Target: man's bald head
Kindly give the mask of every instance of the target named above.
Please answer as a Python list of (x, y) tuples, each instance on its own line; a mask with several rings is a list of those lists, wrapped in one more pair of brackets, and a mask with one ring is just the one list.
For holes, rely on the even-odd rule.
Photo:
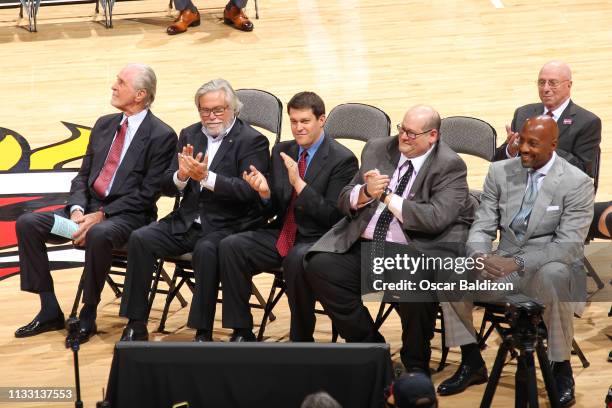
[(557, 146), (558, 136), (558, 129), (557, 124), (553, 118), (546, 115), (531, 117), (525, 121), (520, 132), (519, 147), (522, 167), (538, 169), (545, 165), (551, 158)]
[(411, 159), (425, 154), (438, 139), (441, 120), (439, 114), (433, 107), (426, 105), (417, 105), (410, 108), (405, 114), (402, 122), (398, 129), (399, 133), (398, 139), (400, 152)]
[(569, 98), (572, 84), (572, 74), (570, 68), (566, 63), (559, 61), (550, 61), (543, 66), (540, 71), (538, 77), (538, 89), (540, 99), (548, 111), (553, 111), (563, 104)]

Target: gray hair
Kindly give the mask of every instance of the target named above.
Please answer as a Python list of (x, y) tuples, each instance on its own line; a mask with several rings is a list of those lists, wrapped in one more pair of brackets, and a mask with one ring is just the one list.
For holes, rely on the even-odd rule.
[(146, 90), (146, 96), (143, 102), (145, 108), (150, 108), (155, 99), (156, 89), (156, 85), (157, 81), (156, 76), (152, 68), (146, 64), (136, 63), (127, 64), (127, 68), (134, 68), (139, 70), (139, 74), (134, 77), (133, 86), (136, 90)]
[(326, 392), (320, 391), (321, 392), (314, 393), (307, 396), (301, 405), (301, 408), (342, 408), (342, 406), (332, 397)]
[(195, 105), (199, 110), (199, 101), (200, 97), (210, 92), (222, 90), (224, 91), (226, 103), (235, 113), (237, 116), (240, 111), (243, 105), (238, 98), (234, 90), (228, 81), (222, 78), (218, 78), (210, 81), (201, 86), (197, 91), (195, 95)]

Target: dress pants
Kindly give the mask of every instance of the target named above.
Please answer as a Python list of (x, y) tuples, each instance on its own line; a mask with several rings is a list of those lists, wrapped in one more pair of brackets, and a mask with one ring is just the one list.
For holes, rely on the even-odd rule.
[(130, 237), (128, 248), (128, 263), (126, 280), (120, 308), (120, 315), (132, 319), (147, 320), (148, 295), (155, 263), (157, 259), (167, 256), (175, 256), (192, 251), (192, 265), (195, 276), (195, 284), (190, 311), (187, 324), (190, 328), (211, 330), (213, 329), (219, 281), (217, 255), (219, 242), (233, 232), (226, 230), (215, 231), (203, 234), (200, 225), (195, 223), (184, 233), (178, 234), (172, 234), (169, 222), (162, 220), (134, 231)]
[[(53, 291), (53, 281), (50, 273), (46, 242), (53, 243), (60, 243), (70, 241), (50, 233), (54, 222), (54, 213), (64, 217), (68, 215), (63, 211), (59, 212), (28, 213), (19, 217), (16, 223), (16, 229), (21, 272), (21, 290), (36, 293)], [(143, 225), (134, 218), (127, 216), (115, 216), (107, 219), (91, 227), (86, 234), (83, 297), (83, 303), (94, 305), (98, 304), (105, 280), (111, 266), (113, 249), (121, 248), (127, 241), (131, 231)]]
[[(177, 10), (181, 11), (188, 7), (187, 6), (189, 2), (188, 0), (174, 0), (174, 6)], [(248, 1), (249, 0), (231, 0), (231, 3), (235, 5), (237, 7), (241, 9), (245, 7)]]
[[(339, 333), (347, 342), (379, 342), (385, 340), (375, 329), (374, 323), (368, 310), (361, 301), (361, 242), (357, 241), (346, 253), (330, 253), (322, 252), (314, 253), (308, 260), (306, 267), (306, 278), (314, 291), (316, 299), (321, 302), (325, 310), (329, 314)], [(408, 368), (421, 368), (429, 372), (430, 341), (433, 336), (437, 307), (437, 303), (399, 303), (399, 312), (402, 323), (402, 348), (400, 353), (403, 364)]]
[(277, 253), (276, 244), (280, 231), (276, 229), (261, 229), (256, 231), (249, 231), (229, 236), (222, 241), (219, 247), (219, 254), (223, 292), (223, 327), (238, 329), (252, 329), (253, 321), (249, 305), (252, 283), (252, 276), (267, 269), (283, 267), (287, 296), (291, 313), (290, 340), (298, 342), (314, 341), (313, 335), (316, 321), (314, 313), (315, 301), (313, 293), (304, 277), (303, 257), (314, 242), (301, 242), (299, 235), (294, 246), (284, 259)]

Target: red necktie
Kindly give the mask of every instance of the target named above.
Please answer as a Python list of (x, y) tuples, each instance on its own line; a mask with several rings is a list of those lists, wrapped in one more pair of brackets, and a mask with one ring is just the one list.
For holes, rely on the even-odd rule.
[[(294, 246), (297, 229), (297, 225), (295, 221), (294, 206), (297, 194), (294, 188), (293, 190), (290, 203), (287, 212), (284, 223), (276, 243), (276, 247), (281, 257), (286, 257), (291, 248)], [(308, 153), (305, 149), (300, 156), (298, 163), (298, 169), (300, 177), (303, 179), (306, 171), (306, 158)]]
[(554, 117), (554, 115), (552, 111), (548, 110), (546, 114), (547, 115), (551, 117)]
[(106, 192), (115, 173), (120, 163), (120, 159), (125, 140), (128, 124), (128, 120), (126, 119), (121, 126), (112, 144), (103, 167), (93, 185), (93, 189), (100, 198), (106, 198)]

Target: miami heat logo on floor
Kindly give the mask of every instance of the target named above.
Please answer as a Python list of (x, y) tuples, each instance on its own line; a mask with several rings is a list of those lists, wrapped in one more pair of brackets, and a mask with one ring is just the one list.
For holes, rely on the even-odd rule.
[[(15, 230), (16, 219), (25, 212), (37, 212), (54, 210), (63, 207), (67, 201), (71, 181), (79, 167), (78, 160), (84, 157), (92, 128), (65, 122), (62, 122), (71, 133), (70, 137), (59, 142), (32, 150), (26, 139), (15, 131), (0, 127), (0, 280), (19, 273), (19, 263)], [(69, 244), (50, 247), (49, 252), (50, 267), (54, 270), (74, 267), (83, 264), (83, 254)]]

